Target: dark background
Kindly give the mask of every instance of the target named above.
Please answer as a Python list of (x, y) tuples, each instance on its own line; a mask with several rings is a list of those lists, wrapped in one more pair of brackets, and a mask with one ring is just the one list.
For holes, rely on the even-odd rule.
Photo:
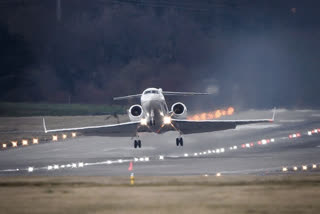
[(140, 93), (147, 87), (158, 87), (172, 91), (206, 91), (215, 92), (214, 96), (203, 98), (181, 99), (188, 104), (201, 109), (232, 105), (239, 108), (269, 108), (273, 106), (291, 108), (319, 108), (320, 48), (320, 1), (276, 0), (200, 0), (196, 1), (182, 0), (61, 0), (61, 11), (57, 9), (57, 0), (0, 0), (0, 101), (67, 103), (95, 103), (112, 104), (112, 97)]

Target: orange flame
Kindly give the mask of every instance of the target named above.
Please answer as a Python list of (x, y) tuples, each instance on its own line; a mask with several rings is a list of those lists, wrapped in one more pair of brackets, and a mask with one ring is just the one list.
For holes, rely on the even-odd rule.
[(187, 119), (190, 120), (210, 120), (220, 118), (221, 116), (232, 115), (234, 113), (234, 109), (233, 107), (229, 107), (226, 109), (220, 109), (210, 112), (206, 112), (193, 115), (188, 117)]

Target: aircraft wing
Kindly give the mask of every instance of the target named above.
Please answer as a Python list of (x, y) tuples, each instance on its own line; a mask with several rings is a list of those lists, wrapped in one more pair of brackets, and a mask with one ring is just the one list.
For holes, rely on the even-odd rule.
[(274, 121), (275, 113), (275, 108), (274, 110), (272, 119), (265, 119), (243, 120), (196, 120), (190, 120), (172, 119), (172, 123), (176, 130), (180, 130), (183, 134), (189, 134), (196, 133), (209, 132), (218, 131), (237, 128), (235, 127), (239, 125), (253, 124), (258, 123), (272, 122)]
[(68, 128), (56, 129), (48, 130), (46, 127), (45, 120), (43, 117), (43, 125), (45, 133), (70, 132), (68, 131), (79, 132), (84, 135), (91, 136), (124, 136), (122, 137), (131, 136), (135, 136), (136, 132), (139, 131), (143, 131), (145, 132), (150, 130), (144, 130), (144, 128), (140, 126), (140, 121), (130, 122), (121, 123), (117, 124), (106, 125), (96, 126), (91, 126), (72, 128)]

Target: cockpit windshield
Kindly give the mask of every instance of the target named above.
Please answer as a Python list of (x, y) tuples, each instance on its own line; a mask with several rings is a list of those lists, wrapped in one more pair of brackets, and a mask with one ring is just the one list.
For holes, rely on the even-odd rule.
[(158, 90), (148, 90), (147, 92), (146, 90), (144, 94), (159, 94)]

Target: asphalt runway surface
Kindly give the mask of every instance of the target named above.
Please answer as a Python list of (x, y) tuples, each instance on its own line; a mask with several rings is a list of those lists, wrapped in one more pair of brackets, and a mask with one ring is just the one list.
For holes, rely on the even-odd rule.
[[(91, 137), (81, 136), (62, 141), (42, 143), (30, 146), (7, 149), (0, 151), (0, 176), (40, 175), (51, 176), (71, 175), (78, 176), (126, 176), (133, 172), (137, 175), (153, 176), (158, 175), (216, 175), (216, 173), (227, 174), (259, 174), (282, 173), (282, 167), (289, 167), (316, 164), (320, 168), (320, 134), (313, 130), (320, 128), (320, 110), (297, 110), (293, 111), (283, 110), (277, 110), (275, 123), (256, 124), (240, 126), (233, 130), (187, 135), (183, 136), (184, 140), (184, 147), (175, 146), (175, 138), (179, 135), (175, 132), (169, 132), (162, 135), (152, 134), (142, 134), (140, 138), (142, 142), (142, 149), (133, 149), (133, 140), (127, 137), (107, 137), (95, 136)], [(245, 111), (227, 119), (250, 119), (271, 118), (272, 111)], [(130, 162), (134, 163), (132, 171), (128, 170)], [(313, 131), (312, 135), (308, 135), (308, 131)]]

